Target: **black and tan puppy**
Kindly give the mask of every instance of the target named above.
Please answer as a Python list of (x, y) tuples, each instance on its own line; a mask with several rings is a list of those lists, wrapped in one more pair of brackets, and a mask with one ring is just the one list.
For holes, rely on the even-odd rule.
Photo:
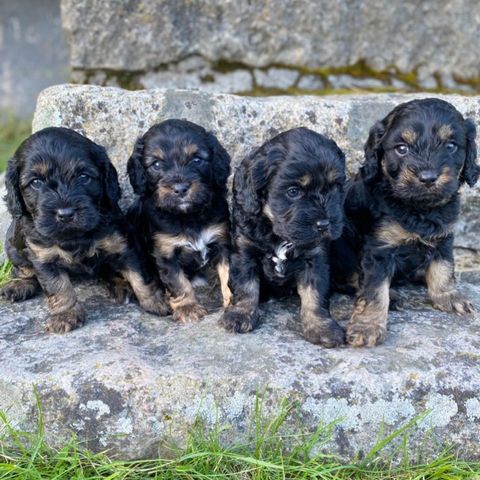
[(2, 289), (2, 296), (11, 301), (21, 301), (33, 296), (42, 288), (48, 297), (49, 316), (46, 327), (47, 331), (60, 333), (69, 331), (83, 324), (85, 313), (76, 296), (70, 280), (70, 274), (100, 275), (109, 280), (111, 289), (122, 296), (128, 283), (142, 307), (149, 312), (164, 315), (168, 309), (159, 290), (147, 275), (137, 255), (128, 244), (122, 216), (118, 203), (120, 192), (116, 171), (103, 148), (72, 130), (64, 128), (47, 128), (34, 134), (24, 141), (9, 162), (6, 176), (7, 204), (13, 220), (7, 234), (6, 252), (13, 265), (13, 280)]
[(338, 346), (344, 342), (344, 331), (329, 315), (329, 241), (340, 236), (343, 225), (343, 186), (345, 179), (345, 156), (333, 141), (305, 128), (298, 128), (283, 133), (270, 140), (243, 161), (235, 173), (233, 191), (233, 247), (229, 283), (233, 296), (232, 305), (227, 308), (220, 322), (228, 331), (247, 332), (253, 329), (257, 323), (260, 289), (267, 291), (280, 287), (296, 286), (301, 302), (301, 318), (305, 338), (311, 342), (328, 347)]
[(434, 307), (443, 311), (469, 315), (473, 310), (472, 304), (455, 289), (453, 254), (453, 230), (459, 214), (460, 203), (459, 188), (464, 182), (473, 187), (479, 177), (479, 168), (476, 164), (475, 127), (472, 121), (464, 118), (450, 103), (437, 99), (422, 99), (399, 105), (372, 128), (365, 146), (365, 162), (359, 173), (348, 185), (345, 208), (350, 224), (340, 241), (335, 244), (335, 257), (340, 258), (358, 258), (350, 265), (357, 270), (349, 273), (361, 279), (355, 307), (347, 331), (347, 341), (354, 346), (373, 346), (385, 339), (390, 296), (389, 289), (392, 282), (417, 281), (426, 283), (429, 297)]
[(172, 119), (153, 126), (136, 142), (133, 153), (128, 162), (128, 173), (133, 189), (139, 197), (130, 210), (130, 218), (137, 231), (136, 237), (142, 249), (150, 254), (160, 278), (170, 294), (170, 302), (175, 320), (181, 322), (197, 321), (206, 314), (206, 309), (197, 302), (192, 281), (212, 266), (216, 268), (220, 281), (224, 305), (228, 304), (230, 297), (228, 286), (229, 232), (228, 209), (226, 198), (226, 182), (230, 172), (230, 158), (215, 136), (200, 126), (184, 120)]

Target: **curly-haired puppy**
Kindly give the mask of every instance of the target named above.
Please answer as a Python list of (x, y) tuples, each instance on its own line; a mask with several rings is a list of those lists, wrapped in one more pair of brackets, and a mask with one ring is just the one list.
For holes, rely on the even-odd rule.
[(337, 258), (358, 258), (350, 264), (358, 269), (349, 273), (361, 280), (354, 310), (347, 329), (347, 341), (354, 346), (373, 346), (385, 339), (389, 303), (395, 298), (390, 298), (389, 287), (393, 281), (420, 281), (426, 283), (429, 297), (434, 307), (443, 311), (469, 315), (473, 310), (472, 304), (455, 289), (453, 254), (452, 250), (454, 226), (459, 214), (460, 205), (459, 188), (464, 182), (473, 187), (479, 177), (479, 168), (476, 164), (475, 127), (472, 121), (464, 118), (452, 105), (442, 100), (430, 98), (408, 102), (398, 106), (372, 127), (365, 148), (365, 162), (359, 173), (348, 185), (345, 208), (351, 228), (346, 228), (341, 241), (335, 246)]
[(6, 177), (7, 205), (13, 219), (6, 238), (6, 254), (13, 264), (13, 280), (2, 289), (2, 296), (11, 301), (21, 301), (33, 296), (41, 289), (47, 294), (49, 313), (46, 329), (51, 332), (63, 333), (82, 325), (85, 318), (84, 310), (77, 300), (70, 278), (70, 274), (100, 275), (109, 280), (111, 289), (122, 295), (128, 283), (143, 308), (151, 313), (166, 314), (168, 310), (161, 293), (147, 276), (136, 253), (129, 247), (121, 212), (118, 206), (120, 191), (116, 171), (103, 148), (74, 131), (64, 128), (47, 128), (34, 134), (24, 141), (9, 162)]
[(206, 309), (197, 302), (192, 283), (195, 278), (206, 273), (207, 267), (215, 267), (219, 277), (224, 305), (228, 304), (230, 297), (228, 286), (229, 234), (228, 206), (226, 199), (226, 182), (230, 172), (230, 157), (214, 135), (198, 125), (184, 120), (172, 119), (153, 126), (136, 142), (133, 153), (128, 162), (128, 173), (134, 192), (140, 196), (129, 212), (137, 233), (136, 237), (142, 249), (150, 254), (154, 260), (158, 274), (170, 295), (170, 302), (175, 320), (181, 322), (197, 321), (206, 314)]
[(301, 302), (301, 318), (305, 337), (308, 341), (328, 347), (338, 346), (344, 342), (344, 330), (329, 316), (329, 241), (340, 236), (343, 225), (343, 186), (345, 179), (345, 157), (334, 141), (305, 128), (297, 128), (280, 134), (266, 143), (243, 161), (235, 173), (233, 191), (233, 247), (229, 283), (233, 296), (232, 305), (227, 308), (220, 322), (228, 331), (245, 332), (252, 330), (257, 323), (260, 288), (267, 293), (279, 288), (283, 290), (289, 286), (296, 286)]

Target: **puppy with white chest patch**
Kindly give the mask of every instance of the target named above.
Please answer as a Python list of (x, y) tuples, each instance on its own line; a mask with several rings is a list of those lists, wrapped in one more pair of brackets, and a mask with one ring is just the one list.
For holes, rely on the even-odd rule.
[(344, 343), (344, 330), (329, 316), (330, 277), (329, 272), (329, 242), (341, 235), (343, 224), (343, 186), (345, 179), (345, 156), (333, 141), (305, 128), (297, 128), (276, 136), (244, 159), (234, 176), (232, 213), (233, 233), (233, 247), (229, 285), (233, 294), (232, 305), (227, 308), (220, 322), (227, 330), (241, 333), (251, 331), (257, 325), (260, 290), (268, 294), (279, 289), (284, 290), (296, 285), (301, 301), (300, 315), (305, 338), (309, 341), (327, 347), (335, 347)]
[(156, 267), (156, 272), (168, 291), (174, 319), (180, 322), (199, 321), (207, 312), (197, 301), (192, 282), (211, 267), (216, 267), (220, 283), (224, 306), (230, 301), (230, 292), (227, 285), (229, 265), (229, 216), (226, 198), (226, 182), (230, 172), (230, 157), (215, 136), (196, 124), (184, 120), (172, 119), (153, 126), (136, 142), (133, 153), (128, 162), (128, 173), (134, 192), (139, 196), (128, 215), (136, 229), (136, 240), (141, 250), (150, 256)]

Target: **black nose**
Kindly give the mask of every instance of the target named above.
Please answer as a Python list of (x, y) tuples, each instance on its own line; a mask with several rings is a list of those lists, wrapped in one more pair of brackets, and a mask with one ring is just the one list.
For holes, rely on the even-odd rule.
[(419, 173), (418, 177), (421, 182), (430, 185), (434, 183), (437, 180), (438, 176), (437, 172), (436, 172), (432, 170), (424, 170)]
[(187, 192), (190, 187), (190, 184), (186, 183), (175, 183), (172, 188), (175, 194), (178, 195), (183, 195)]
[(71, 221), (72, 220), (74, 216), (74, 212), (73, 208), (61, 208), (57, 210), (56, 215), (57, 219), (62, 222), (66, 223)]
[(322, 231), (323, 231), (327, 230), (330, 224), (329, 220), (327, 219), (321, 219), (323, 220), (318, 220), (316, 223), (317, 230)]

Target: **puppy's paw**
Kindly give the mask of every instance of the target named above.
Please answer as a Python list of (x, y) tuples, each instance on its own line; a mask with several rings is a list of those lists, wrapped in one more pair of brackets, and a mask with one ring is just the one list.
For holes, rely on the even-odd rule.
[(389, 294), (389, 310), (394, 311), (402, 311), (406, 302), (405, 298), (399, 291), (394, 289), (390, 289)]
[(163, 293), (158, 289), (153, 295), (147, 298), (143, 298), (140, 302), (141, 307), (146, 311), (153, 314), (160, 316), (166, 316), (170, 314), (171, 310), (164, 297)]
[(326, 348), (333, 348), (341, 346), (345, 344), (345, 333), (343, 328), (336, 322), (330, 319), (326, 319), (323, 321), (319, 321), (313, 324), (312, 323), (307, 326), (304, 326), (304, 338), (311, 343), (319, 345)]
[(8, 301), (13, 302), (23, 301), (33, 297), (37, 293), (38, 287), (38, 283), (36, 279), (22, 279), (18, 278), (11, 281), (3, 287), (0, 291), (0, 295)]
[(207, 311), (204, 307), (197, 303), (188, 304), (181, 306), (176, 307), (173, 312), (173, 319), (180, 323), (191, 323), (200, 321), (203, 317), (207, 315)]
[(115, 281), (111, 283), (107, 283), (108, 290), (115, 303), (122, 304), (129, 303), (130, 299), (134, 298), (133, 290), (128, 282), (121, 279)]
[(431, 300), (434, 308), (442, 311), (447, 312), (455, 313), (459, 315), (471, 315), (475, 312), (475, 308), (469, 300), (457, 291), (453, 291), (453, 292), (432, 296)]
[(76, 306), (75, 308), (62, 313), (50, 315), (47, 320), (46, 327), (46, 331), (49, 333), (66, 333), (76, 328), (80, 327), (84, 324), (85, 318), (85, 313), (82, 307)]
[(219, 324), (224, 327), (228, 331), (238, 333), (245, 333), (251, 331), (255, 328), (257, 319), (255, 313), (252, 314), (245, 310), (237, 307), (232, 306), (227, 308), (219, 320)]
[(373, 347), (378, 344), (383, 343), (386, 337), (386, 326), (374, 324), (366, 324), (358, 322), (348, 324), (346, 333), (347, 343), (355, 347), (363, 347), (361, 346)]

